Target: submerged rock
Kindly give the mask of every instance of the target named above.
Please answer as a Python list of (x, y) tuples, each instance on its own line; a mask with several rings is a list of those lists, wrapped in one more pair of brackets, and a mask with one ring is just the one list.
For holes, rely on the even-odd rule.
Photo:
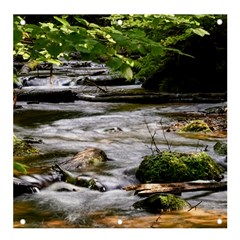
[(222, 142), (218, 141), (214, 146), (214, 148), (213, 146), (215, 152), (220, 155), (227, 155), (227, 144), (224, 142)]
[(60, 182), (56, 182), (50, 185), (46, 188), (45, 187), (44, 191), (49, 191), (66, 192), (79, 192), (84, 190), (86, 188), (82, 188), (72, 184), (61, 181)]
[(76, 169), (85, 167), (91, 165), (97, 165), (104, 162), (108, 160), (108, 158), (106, 154), (103, 150), (96, 148), (94, 148), (90, 147), (78, 153), (70, 159), (65, 162), (62, 164), (60, 165), (62, 166), (67, 170), (76, 170)]
[(137, 209), (144, 209), (150, 212), (158, 212), (170, 210), (180, 210), (190, 205), (184, 200), (183, 199), (172, 194), (160, 194), (156, 193), (158, 194), (154, 194), (147, 198), (143, 200), (137, 202), (133, 204), (133, 207)]
[(73, 184), (77, 186), (82, 187), (88, 188), (93, 190), (97, 190), (101, 192), (102, 192), (106, 191), (106, 187), (96, 179), (88, 176), (80, 175), (75, 176), (74, 174), (70, 172), (56, 164), (54, 168), (55, 168), (56, 173), (58, 174), (61, 179), (61, 181), (63, 181), (67, 183)]
[(180, 182), (198, 180), (216, 180), (218, 181), (222, 179), (223, 170), (208, 154), (204, 152), (196, 153), (183, 153), (163, 151), (161, 153), (153, 155), (145, 156), (143, 161), (141, 163), (136, 172), (136, 178), (142, 183), (152, 183), (175, 182)]

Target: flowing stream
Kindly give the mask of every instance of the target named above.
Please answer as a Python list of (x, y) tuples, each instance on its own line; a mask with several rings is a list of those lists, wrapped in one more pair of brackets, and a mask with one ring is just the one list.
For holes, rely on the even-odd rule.
[[(208, 154), (218, 161), (220, 157), (214, 153), (213, 147), (217, 140), (226, 140), (226, 138), (214, 136), (185, 136), (172, 131), (165, 133), (166, 140), (161, 129), (175, 121), (186, 119), (204, 109), (218, 105), (216, 104), (154, 104), (107, 103), (80, 101), (72, 103), (51, 103), (29, 104), (21, 102), (23, 108), (14, 110), (14, 133), (20, 137), (31, 137), (40, 139), (44, 142), (36, 145), (41, 151), (41, 156), (34, 158), (25, 158), (22, 162), (29, 166), (28, 173), (47, 173), (54, 163), (60, 163), (88, 147), (96, 147), (105, 151), (111, 160), (99, 166), (86, 168), (85, 173), (98, 179), (108, 188), (104, 193), (83, 188), (80, 192), (57, 192), (49, 190), (44, 190), (35, 194), (20, 196), (14, 200), (14, 227), (86, 227), (156, 227), (177, 227), (226, 227), (227, 199), (227, 191), (209, 192), (204, 191), (185, 193), (181, 195), (193, 205), (202, 201), (198, 208), (189, 212), (185, 210), (177, 212), (168, 212), (162, 215), (161, 220), (156, 221), (159, 215), (147, 213), (143, 210), (135, 210), (132, 205), (141, 198), (133, 193), (121, 189), (126, 186), (138, 183), (134, 174), (136, 169), (145, 155), (151, 154), (151, 137), (146, 126), (146, 122), (152, 131), (156, 130), (155, 140), (160, 150), (166, 150), (169, 146), (172, 151), (193, 152), (200, 151), (207, 146)], [(20, 219), (25, 219), (26, 223), (21, 226)], [(224, 176), (226, 181), (228, 172), (224, 172)], [(222, 220), (221, 224), (217, 223), (218, 218)], [(167, 146), (166, 138), (169, 143)]]

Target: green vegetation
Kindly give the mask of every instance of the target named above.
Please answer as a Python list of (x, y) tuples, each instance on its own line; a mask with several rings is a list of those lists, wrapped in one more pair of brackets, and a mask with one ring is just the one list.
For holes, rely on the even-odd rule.
[(180, 210), (190, 205), (184, 200), (172, 194), (154, 194), (149, 197), (143, 200), (134, 203), (133, 207), (139, 209), (144, 209), (151, 212), (157, 212), (171, 210)]
[[(14, 135), (13, 138), (13, 153), (14, 157), (21, 157), (28, 156), (36, 154), (40, 153), (38, 152), (40, 151), (29, 144), (27, 143), (23, 140)], [(28, 166), (27, 166), (24, 164), (14, 161), (13, 164), (13, 169), (18, 172), (21, 173), (26, 174)]]
[(143, 183), (150, 183), (173, 182), (180, 182), (198, 180), (217, 180), (221, 179), (222, 168), (216, 164), (214, 160), (205, 152), (195, 153), (181, 153), (175, 152), (163, 151), (162, 153), (145, 156), (139, 167), (136, 172), (136, 176), (139, 181)]
[(27, 174), (27, 170), (28, 166), (24, 164), (18, 162), (14, 162), (13, 165), (14, 172), (15, 171), (19, 172), (17, 173)]
[(23, 140), (19, 138), (14, 135), (13, 138), (13, 155), (18, 157), (31, 155), (39, 153), (39, 150), (35, 148), (29, 144), (27, 143)]
[[(102, 15), (96, 16), (83, 15), (79, 16), (14, 16), (14, 57), (29, 61), (32, 68), (36, 66), (39, 62), (48, 62), (54, 64), (61, 64), (60, 58), (69, 59), (72, 52), (78, 52), (83, 60), (90, 60), (105, 63), (115, 71), (120, 71), (130, 82), (133, 78), (138, 79), (144, 83), (145, 87), (154, 87), (154, 89), (177, 91), (183, 87), (189, 91), (193, 86), (198, 87), (195, 77), (201, 75), (203, 89), (209, 86), (204, 84), (204, 78), (211, 77), (213, 82), (217, 75), (212, 75), (212, 70), (218, 72), (218, 76), (223, 77), (223, 73), (226, 69), (226, 51), (225, 47), (226, 35), (226, 16), (218, 15), (146, 15), (110, 15), (106, 16)], [(209, 66), (214, 69), (202, 69), (202, 62), (208, 62), (208, 59), (213, 60), (212, 56), (216, 57), (216, 52), (218, 58)], [(187, 69), (183, 66), (190, 62), (198, 65), (193, 74), (189, 64)], [(216, 23), (217, 18), (223, 19), (224, 25), (220, 28)], [(183, 76), (182, 72), (173, 70), (179, 67), (183, 67), (184, 71), (187, 76)], [(205, 52), (207, 57), (199, 57), (196, 48), (200, 53)], [(24, 24), (23, 19), (25, 18), (29, 21)], [(159, 79), (159, 74), (164, 76)], [(168, 86), (172, 86), (170, 90)], [(186, 79), (185, 84), (183, 79)]]
[(181, 128), (178, 132), (206, 132), (212, 132), (208, 125), (202, 120), (194, 120), (192, 121)]

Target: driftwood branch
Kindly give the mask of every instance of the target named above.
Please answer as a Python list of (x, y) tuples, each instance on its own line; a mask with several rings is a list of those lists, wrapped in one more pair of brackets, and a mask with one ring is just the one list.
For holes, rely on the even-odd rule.
[(147, 196), (154, 193), (171, 193), (180, 194), (183, 192), (204, 191), (222, 191), (227, 190), (227, 182), (210, 182), (206, 183), (190, 182), (184, 182), (180, 183), (165, 183), (159, 184), (161, 183), (144, 184), (134, 185), (128, 186), (124, 188), (123, 189), (127, 191), (132, 191), (133, 189), (137, 195), (141, 196)]

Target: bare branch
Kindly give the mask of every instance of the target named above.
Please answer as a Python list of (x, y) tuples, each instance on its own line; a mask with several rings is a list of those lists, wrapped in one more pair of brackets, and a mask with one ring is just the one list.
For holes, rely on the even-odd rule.
[(104, 89), (98, 85), (93, 81), (89, 79), (86, 79), (86, 83), (90, 84), (90, 85), (94, 86), (101, 91), (105, 93), (107, 92), (107, 89)]
[(168, 149), (171, 153), (171, 148), (169, 143), (167, 139), (163, 128), (162, 120), (161, 118), (160, 123), (161, 126), (164, 139), (165, 140), (168, 147)]
[(191, 211), (194, 207), (196, 211), (196, 207), (202, 203), (202, 201), (200, 201), (200, 202), (193, 206), (189, 203), (187, 203), (191, 206), (190, 207), (187, 212)]
[(156, 223), (158, 223), (158, 221), (161, 217), (161, 214), (160, 214), (155, 221), (155, 223), (154, 221), (150, 227), (153, 228)]
[[(152, 133), (146, 120), (145, 118), (144, 120), (145, 124), (150, 135), (151, 139), (151, 146), (150, 148), (152, 152), (153, 155), (155, 150), (157, 153), (161, 153), (160, 149), (158, 148), (156, 143), (155, 141), (155, 137), (157, 130), (155, 129), (153, 133)], [(155, 149), (154, 151), (153, 147), (154, 145)]]

